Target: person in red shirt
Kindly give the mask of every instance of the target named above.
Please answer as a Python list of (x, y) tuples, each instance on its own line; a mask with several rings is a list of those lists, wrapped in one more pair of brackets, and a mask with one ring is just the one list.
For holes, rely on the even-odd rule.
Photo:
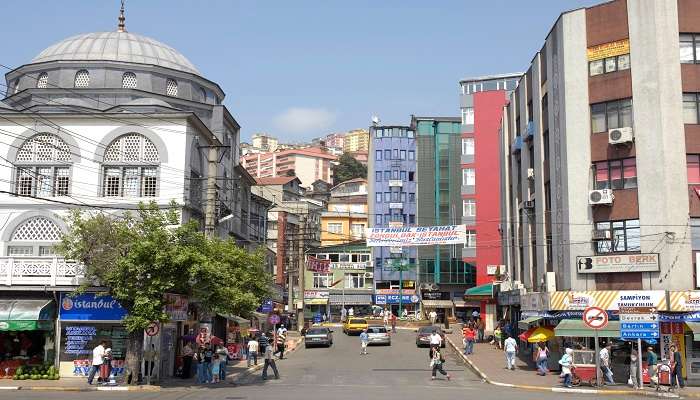
[(469, 355), (473, 353), (473, 347), (476, 335), (476, 332), (471, 324), (470, 324), (463, 328), (464, 355)]
[(397, 318), (395, 314), (392, 313), (390, 319), (391, 317), (391, 321), (392, 331), (394, 333), (398, 332), (396, 330), (396, 322)]

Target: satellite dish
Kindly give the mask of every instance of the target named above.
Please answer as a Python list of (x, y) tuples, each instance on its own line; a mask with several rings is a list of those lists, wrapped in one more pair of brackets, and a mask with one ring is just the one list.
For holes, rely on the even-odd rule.
[(378, 125), (380, 122), (380, 120), (378, 116), (374, 115), (372, 117), (372, 122), (374, 125)]

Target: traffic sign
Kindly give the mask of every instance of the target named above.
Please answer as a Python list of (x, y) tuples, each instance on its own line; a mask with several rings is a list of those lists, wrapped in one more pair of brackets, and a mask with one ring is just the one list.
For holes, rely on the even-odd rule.
[(584, 310), (583, 315), (583, 322), (589, 327), (596, 330), (605, 328), (608, 323), (608, 315), (606, 311), (601, 308), (597, 307), (589, 307)]
[(660, 336), (657, 310), (652, 307), (620, 307), (620, 339), (634, 339), (651, 340), (658, 339)]
[(268, 322), (273, 325), (275, 325), (279, 323), (280, 322), (280, 318), (279, 315), (275, 314), (270, 314), (268, 318)]
[(146, 335), (150, 337), (155, 336), (159, 333), (159, 328), (160, 330), (159, 324), (156, 322), (151, 322), (147, 327), (145, 330)]

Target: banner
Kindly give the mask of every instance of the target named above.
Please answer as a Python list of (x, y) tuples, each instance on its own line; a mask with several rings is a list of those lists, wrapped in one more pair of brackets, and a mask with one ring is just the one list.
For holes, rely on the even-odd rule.
[(670, 305), (669, 311), (682, 312), (691, 312), (700, 311), (700, 291), (669, 291)]
[(186, 321), (188, 318), (187, 314), (189, 305), (187, 296), (183, 295), (167, 293), (164, 295), (166, 303), (165, 310), (168, 315), (171, 321)]
[(403, 247), (454, 244), (462, 244), (466, 243), (466, 225), (448, 225), (446, 226), (410, 227), (366, 228), (367, 247)]
[(602, 308), (605, 310), (619, 310), (620, 307), (652, 307), (659, 311), (665, 311), (667, 306), (666, 301), (665, 291), (661, 290), (653, 290), (645, 291), (558, 291), (550, 294), (550, 303), (549, 310), (582, 310), (586, 308), (594, 306)]
[(588, 61), (600, 60), (606, 58), (630, 53), (630, 48), (629, 39), (624, 39), (616, 41), (602, 44), (587, 48), (587, 53)]
[(319, 273), (329, 273), (330, 267), (330, 260), (319, 259), (311, 256), (307, 257), (307, 270)]
[(73, 296), (64, 292), (61, 296), (61, 305), (59, 310), (60, 320), (79, 321), (121, 321), (127, 314), (126, 310), (114, 299), (110, 295), (98, 296), (94, 293), (85, 293)]

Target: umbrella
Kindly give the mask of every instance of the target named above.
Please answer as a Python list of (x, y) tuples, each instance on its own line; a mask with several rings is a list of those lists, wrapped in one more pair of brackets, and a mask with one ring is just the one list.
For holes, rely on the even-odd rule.
[(533, 327), (522, 333), (518, 336), (522, 341), (528, 341), (529, 338), (535, 330), (536, 328)]
[(528, 343), (534, 343), (543, 342), (547, 341), (553, 337), (554, 337), (554, 332), (551, 327), (536, 327), (527, 338)]

